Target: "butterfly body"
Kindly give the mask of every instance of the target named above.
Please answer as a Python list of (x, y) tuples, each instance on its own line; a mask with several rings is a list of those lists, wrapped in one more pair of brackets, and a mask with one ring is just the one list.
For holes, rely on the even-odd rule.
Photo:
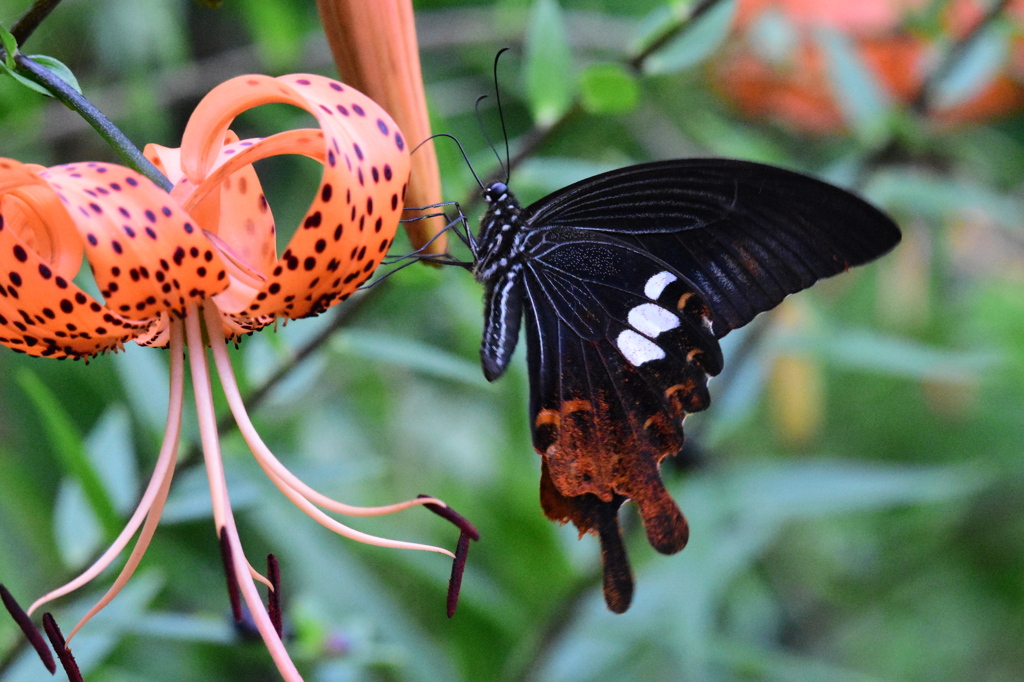
[(899, 242), (899, 231), (888, 217), (853, 195), (818, 180), (770, 166), (722, 159), (691, 159), (643, 164), (593, 176), (522, 209), (505, 183), (495, 183), (483, 191), (488, 207), (473, 244), (474, 275), (485, 287), (485, 318), (481, 358), (486, 377), (492, 381), (506, 370), (525, 321), (533, 445), (542, 458), (541, 503), (548, 517), (600, 536), (606, 601), (613, 612), (627, 609), (634, 585), (618, 527), (617, 510), (627, 500), (636, 502), (650, 543), (660, 552), (673, 553), (687, 544), (687, 522), (660, 480), (659, 462), (682, 449), (684, 417), (709, 406), (708, 380), (721, 371), (724, 359), (717, 339), (815, 281), (878, 257)]

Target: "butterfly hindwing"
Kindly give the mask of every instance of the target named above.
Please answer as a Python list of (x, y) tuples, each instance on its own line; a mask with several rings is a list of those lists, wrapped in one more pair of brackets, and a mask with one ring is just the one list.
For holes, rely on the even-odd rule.
[(708, 406), (707, 380), (722, 369), (721, 351), (710, 329), (710, 312), (692, 285), (662, 262), (612, 238), (564, 231), (546, 245), (535, 246), (523, 280), (527, 327), (528, 359), (531, 382), (531, 410), (534, 444), (543, 459), (541, 498), (546, 514), (555, 521), (572, 521), (581, 531), (598, 533), (602, 543), (606, 597), (613, 610), (626, 607), (632, 585), (618, 526), (617, 509), (628, 499), (637, 503), (651, 545), (667, 554), (683, 548), (689, 535), (686, 521), (660, 479), (659, 464), (667, 456), (676, 454), (683, 445), (683, 418)]

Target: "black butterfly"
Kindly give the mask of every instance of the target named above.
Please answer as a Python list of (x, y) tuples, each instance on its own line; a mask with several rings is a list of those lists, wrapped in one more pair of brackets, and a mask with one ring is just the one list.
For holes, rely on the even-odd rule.
[(723, 359), (718, 339), (816, 281), (879, 257), (900, 242), (900, 231), (886, 215), (844, 190), (796, 173), (751, 162), (715, 159), (687, 159), (643, 164), (603, 173), (560, 190), (523, 209), (505, 183), (497, 182), (483, 190), (488, 206), (478, 234), (469, 238), (475, 278), (485, 286), (485, 316), (481, 357), (486, 379), (494, 380), (507, 369), (525, 315), (533, 446), (542, 457), (541, 502), (547, 517), (598, 535), (602, 546), (604, 596), (611, 611), (624, 612), (632, 599), (633, 581), (617, 519), (618, 508), (629, 499), (637, 503), (650, 544), (666, 555), (682, 549), (688, 538), (687, 522), (661, 481), (659, 462), (682, 449), (684, 416), (709, 406), (708, 379), (722, 371)]

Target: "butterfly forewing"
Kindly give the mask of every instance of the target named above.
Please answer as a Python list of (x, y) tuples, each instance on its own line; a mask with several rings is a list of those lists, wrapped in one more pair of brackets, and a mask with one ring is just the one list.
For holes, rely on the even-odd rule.
[(569, 186), (529, 206), (522, 214), (527, 225), (537, 229), (567, 227), (613, 234), (668, 262), (695, 284), (712, 309), (715, 334), (720, 337), (781, 302), (786, 295), (800, 291), (817, 281), (878, 257), (899, 242), (899, 230), (887, 216), (854, 195), (816, 179), (781, 169), (749, 162), (719, 159), (687, 159), (638, 165), (602, 174)]

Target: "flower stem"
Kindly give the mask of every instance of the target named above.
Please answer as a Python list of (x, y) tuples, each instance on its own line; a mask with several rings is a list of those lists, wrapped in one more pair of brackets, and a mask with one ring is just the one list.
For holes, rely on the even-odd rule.
[(174, 186), (111, 121), (90, 102), (61, 78), (23, 54), (15, 55), (16, 73), (42, 86), (58, 100), (81, 115), (113, 148), (128, 165), (151, 180), (158, 186), (169, 192)]

